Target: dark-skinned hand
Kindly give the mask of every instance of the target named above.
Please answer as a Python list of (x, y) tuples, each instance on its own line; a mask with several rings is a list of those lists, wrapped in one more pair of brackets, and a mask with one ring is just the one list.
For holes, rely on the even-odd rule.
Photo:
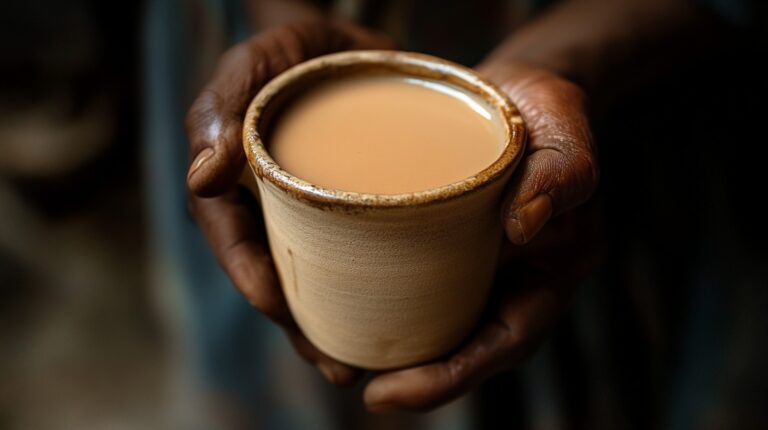
[(369, 410), (381, 412), (399, 409), (429, 410), (465, 393), (490, 376), (519, 365), (534, 352), (567, 307), (579, 282), (589, 274), (597, 259), (596, 241), (598, 234), (596, 207), (592, 205), (579, 206), (591, 196), (598, 182), (597, 158), (585, 110), (585, 96), (577, 86), (545, 70), (526, 65), (506, 63), (482, 64), (477, 70), (502, 89), (518, 107), (525, 120), (529, 136), (525, 155), (508, 185), (501, 215), (507, 238), (502, 247), (497, 278), (485, 317), (473, 335), (455, 352), (439, 360), (416, 367), (382, 373), (371, 380), (365, 390), (364, 397)]
[[(507, 276), (499, 276), (486, 317), (471, 338), (453, 354), (428, 364), (378, 374), (369, 381), (363, 399), (372, 412), (400, 409), (426, 410), (444, 403), (468, 391), (489, 376), (519, 364), (535, 350), (567, 306), (579, 279), (586, 274), (590, 254), (582, 251), (590, 229), (583, 228), (586, 210), (572, 210), (588, 199), (598, 183), (597, 161), (584, 106), (584, 95), (577, 86), (542, 69), (506, 62), (482, 65), (478, 71), (505, 91), (520, 109), (530, 133), (526, 153), (507, 188), (501, 216), (508, 240), (503, 248), (499, 266)], [(189, 208), (206, 236), (218, 260), (239, 291), (252, 305), (281, 326), (301, 356), (318, 367), (330, 382), (343, 386), (354, 382), (363, 372), (328, 357), (308, 342), (291, 318), (266, 245), (261, 217), (250, 194), (237, 185), (246, 162), (241, 143), (242, 120), (250, 100), (267, 81), (293, 65), (319, 55), (350, 49), (390, 49), (393, 44), (385, 37), (343, 21), (326, 20), (276, 28), (260, 34), (230, 49), (221, 59), (212, 78), (199, 95), (186, 117), (192, 162), (188, 174)]]

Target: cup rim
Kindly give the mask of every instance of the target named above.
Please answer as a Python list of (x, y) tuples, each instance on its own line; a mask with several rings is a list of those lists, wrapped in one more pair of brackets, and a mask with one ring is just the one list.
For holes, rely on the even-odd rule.
[[(250, 167), (254, 174), (295, 197), (323, 207), (372, 208), (412, 207), (440, 202), (454, 198), (484, 187), (498, 180), (514, 169), (522, 157), (526, 142), (526, 131), (524, 121), (517, 108), (500, 88), (482, 78), (471, 69), (437, 57), (419, 53), (400, 51), (358, 50), (324, 55), (296, 65), (280, 74), (265, 85), (252, 100), (245, 115), (243, 126), (243, 145)], [(400, 74), (446, 81), (478, 94), (497, 110), (504, 126), (504, 150), (494, 162), (474, 175), (462, 180), (427, 190), (395, 194), (376, 194), (337, 190), (316, 185), (295, 176), (282, 169), (270, 156), (258, 130), (260, 118), (271, 102), (284, 90), (305, 80), (314, 74), (325, 71), (367, 67), (374, 68), (384, 68), (394, 75)]]

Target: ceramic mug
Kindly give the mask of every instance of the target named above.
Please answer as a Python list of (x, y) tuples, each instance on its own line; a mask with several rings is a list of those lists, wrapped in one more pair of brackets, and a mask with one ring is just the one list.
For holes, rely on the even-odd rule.
[[(388, 369), (416, 364), (445, 354), (462, 342), (473, 329), (484, 308), (496, 268), (497, 255), (503, 234), (499, 207), (504, 186), (522, 156), (525, 142), (525, 127), (518, 110), (501, 91), (465, 67), (428, 55), (392, 51), (349, 51), (316, 58), (293, 67), (269, 82), (252, 100), (244, 121), (244, 149), (256, 180), (271, 251), (290, 311), (306, 337), (320, 350), (342, 362), (368, 369)], [(503, 152), (490, 166), (465, 180), (425, 191), (390, 195), (368, 194), (327, 189), (302, 180), (281, 169), (270, 156), (266, 142), (273, 119), (287, 100), (321, 81), (363, 74), (389, 74), (428, 78), (446, 82), (483, 97), (498, 113), (505, 139)]]

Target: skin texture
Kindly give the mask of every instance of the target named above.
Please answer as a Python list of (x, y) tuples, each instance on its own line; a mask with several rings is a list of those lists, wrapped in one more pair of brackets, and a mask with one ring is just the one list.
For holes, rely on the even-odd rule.
[[(598, 260), (600, 250), (591, 245), (599, 243), (599, 218), (594, 201), (584, 205), (596, 189), (599, 175), (596, 148), (591, 136), (584, 86), (596, 97), (617, 92), (616, 87), (598, 91), (594, 77), (606, 76), (607, 70), (621, 70), (622, 50), (661, 42), (666, 33), (653, 26), (657, 23), (681, 25), (690, 10), (680, 2), (646, 13), (641, 1), (598, 2), (590, 0), (574, 0), (558, 6), (502, 43), (477, 70), (502, 88), (518, 106), (530, 132), (526, 155), (509, 184), (501, 214), (507, 237), (501, 253), (500, 272), (485, 320), (470, 339), (452, 355), (428, 364), (374, 375), (365, 389), (364, 400), (370, 411), (381, 412), (399, 409), (428, 410), (459, 396), (497, 372), (518, 365), (533, 353), (568, 305), (576, 287)], [(318, 13), (311, 21), (271, 27), (224, 53), (213, 76), (190, 109), (186, 120), (192, 162), (188, 173), (189, 206), (226, 273), (251, 304), (282, 327), (298, 352), (336, 385), (351, 385), (363, 372), (331, 359), (312, 346), (292, 321), (268, 252), (259, 212), (251, 196), (236, 184), (245, 163), (241, 142), (242, 118), (249, 102), (262, 85), (288, 67), (315, 56), (347, 49), (386, 49), (394, 47), (386, 37)], [(595, 59), (603, 56), (607, 59), (604, 66)], [(616, 16), (627, 18), (616, 26)]]

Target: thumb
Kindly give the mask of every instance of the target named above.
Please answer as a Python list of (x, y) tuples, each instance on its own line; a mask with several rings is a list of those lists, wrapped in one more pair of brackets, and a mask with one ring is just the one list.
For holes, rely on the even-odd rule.
[(502, 215), (507, 236), (514, 243), (520, 245), (529, 242), (547, 222), (551, 218), (581, 204), (589, 198), (597, 186), (599, 175), (596, 152), (585, 109), (585, 96), (579, 87), (544, 70), (518, 66), (510, 69), (505, 74), (501, 86), (516, 104), (527, 124), (529, 140), (525, 156), (507, 190)]

